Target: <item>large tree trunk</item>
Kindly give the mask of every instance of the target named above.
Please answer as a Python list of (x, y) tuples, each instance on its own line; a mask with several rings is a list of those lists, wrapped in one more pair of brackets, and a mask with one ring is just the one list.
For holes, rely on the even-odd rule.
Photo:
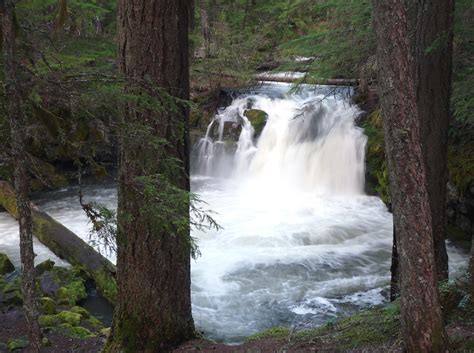
[(29, 347), (31, 352), (39, 352), (41, 344), (41, 330), (37, 321), (38, 315), (37, 304), (35, 294), (34, 261), (31, 211), (29, 207), (29, 180), (25, 146), (25, 133), (27, 129), (27, 120), (22, 107), (22, 93), (19, 87), (20, 83), (17, 52), (14, 17), (14, 1), (6, 0), (0, 4), (3, 5), (1, 26), (3, 34), (4, 64), (5, 72), (5, 94), (7, 98), (7, 113), (9, 117), (11, 145), (11, 152), (14, 163), (14, 175), (16, 198), (18, 213), (20, 240), (20, 249), (22, 268), (22, 280), (23, 302), (28, 331)]
[[(189, 187), (188, 133), (188, 108), (180, 103), (171, 110), (166, 108), (159, 112), (139, 106), (137, 102), (128, 102), (124, 108), (124, 124), (128, 129), (122, 137), (119, 163), (118, 248), (118, 294), (114, 317), (113, 329), (106, 348), (106, 352), (164, 352), (195, 335), (191, 311), (190, 272), (189, 201), (167, 200), (167, 181), (187, 194)], [(160, 86), (167, 94), (180, 99), (189, 100), (189, 73), (188, 38), (189, 0), (140, 0), (134, 1), (118, 0), (119, 51), (120, 68), (128, 80), (127, 89), (132, 94), (155, 94)], [(170, 159), (179, 160), (182, 165), (172, 178), (165, 173)], [(158, 175), (164, 175), (166, 179), (150, 186), (146, 180)], [(150, 132), (150, 136), (142, 135), (138, 137), (132, 135), (144, 130)], [(163, 154), (156, 146), (166, 140)], [(171, 214), (171, 218), (163, 217), (161, 211)], [(188, 221), (172, 219), (178, 216)]]
[(428, 189), (432, 221), (437, 277), (438, 281), (448, 280), (448, 259), (445, 242), (447, 217), (446, 213), (447, 173), (447, 154), (448, 128), (450, 117), (451, 74), (452, 70), (452, 29), (454, 5), (454, 0), (426, 1), (421, 5), (412, 8), (411, 15), (411, 28), (413, 37), (412, 48), (416, 60), (415, 79), (419, 118), (421, 122), (421, 137), (423, 142), (422, 147), (428, 182)]
[(447, 345), (447, 338), (444, 328), (439, 300), (434, 252), (433, 232), (426, 167), (422, 149), (422, 123), (419, 111), (424, 108), (417, 100), (417, 85), (426, 85), (416, 75), (419, 57), (414, 55), (411, 41), (412, 36), (409, 12), (418, 6), (414, 1), (394, 0), (389, 3), (383, 0), (374, 0), (375, 22), (378, 44), (377, 53), (385, 138), (389, 169), (399, 261), (401, 309), (402, 332), (408, 352), (445, 352)]
[[(98, 290), (109, 302), (115, 303), (116, 293), (115, 266), (70, 230), (30, 203), (29, 205), (31, 212), (33, 224), (33, 232), (38, 240), (45, 245), (56, 255), (60, 258), (65, 259), (72, 264), (81, 266), (95, 282)], [(3, 206), (14, 218), (19, 219), (20, 217), (14, 192), (9, 184), (4, 181), (0, 181), (0, 206)]]

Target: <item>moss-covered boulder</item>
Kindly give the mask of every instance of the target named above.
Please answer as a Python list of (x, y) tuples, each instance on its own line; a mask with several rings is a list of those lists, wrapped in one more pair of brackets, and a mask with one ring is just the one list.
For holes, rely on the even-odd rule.
[(81, 321), (81, 315), (70, 311), (62, 311), (55, 315), (41, 315), (38, 320), (41, 327), (54, 327), (58, 326), (62, 324), (68, 324), (72, 326), (76, 326), (80, 325)]
[(79, 301), (86, 298), (87, 295), (83, 280), (79, 279), (59, 288), (56, 294), (60, 304), (71, 305), (75, 305)]
[(257, 109), (248, 109), (250, 110), (246, 110), (244, 114), (250, 122), (255, 132), (255, 137), (258, 138), (261, 134), (266, 124), (268, 118), (268, 114), (264, 111)]
[(56, 315), (62, 323), (67, 323), (73, 326), (77, 326), (80, 324), (81, 320), (81, 315), (70, 311), (63, 311)]
[(81, 315), (82, 318), (86, 319), (90, 318), (90, 314), (87, 310), (82, 307), (78, 306), (75, 306), (70, 309), (71, 312)]
[(14, 265), (12, 263), (6, 254), (1, 254), (0, 252), (0, 275), (4, 275), (13, 272), (15, 269)]
[(8, 340), (7, 345), (9, 351), (17, 351), (23, 349), (27, 347), (29, 342), (28, 341), (26, 337), (21, 337), (19, 338), (12, 338)]
[(18, 306), (23, 304), (23, 298), (21, 290), (21, 281), (20, 277), (16, 277), (15, 279), (8, 281), (4, 278), (0, 276), (0, 307)]
[[(39, 287), (44, 296), (54, 298), (58, 305), (63, 305), (74, 306), (79, 301), (86, 298), (87, 294), (85, 286), (85, 278), (82, 272), (73, 268), (74, 269), (68, 269), (57, 267), (53, 267), (49, 270), (47, 270), (38, 277)], [(50, 267), (51, 263), (45, 263), (43, 267)]]
[(61, 322), (58, 316), (56, 315), (40, 315), (38, 319), (38, 322), (41, 327), (53, 327), (59, 325)]
[(84, 339), (83, 338), (97, 337), (96, 336), (93, 332), (92, 332), (86, 328), (79, 326), (73, 326), (67, 323), (62, 323), (64, 324), (59, 325), (55, 330), (59, 331), (71, 337)]
[(55, 315), (56, 313), (56, 305), (55, 301), (51, 298), (47, 297), (43, 297), (40, 302), (41, 306), (41, 310), (44, 314), (51, 315)]
[(49, 259), (39, 264), (35, 267), (35, 272), (36, 276), (40, 276), (42, 274), (47, 271), (51, 271), (54, 268), (55, 262)]

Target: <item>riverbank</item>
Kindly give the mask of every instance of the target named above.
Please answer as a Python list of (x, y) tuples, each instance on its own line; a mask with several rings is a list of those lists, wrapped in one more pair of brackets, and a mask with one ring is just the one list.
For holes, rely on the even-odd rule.
[[(330, 321), (322, 326), (309, 330), (293, 332), (285, 328), (274, 328), (249, 337), (244, 344), (231, 346), (214, 342), (204, 339), (198, 339), (187, 342), (177, 348), (174, 353), (196, 352), (211, 353), (231, 353), (312, 352), (402, 352), (402, 341), (400, 337), (399, 304), (397, 300), (396, 302), (361, 311), (351, 316), (335, 321)], [(447, 324), (446, 329), (450, 339), (451, 348), (453, 352), (468, 352), (474, 350), (474, 303), (470, 296), (472, 290), (465, 281), (458, 281), (449, 285), (442, 285), (440, 289), (445, 318)], [(72, 336), (56, 330), (44, 330), (48, 345), (44, 347), (43, 352), (65, 353), (70, 351), (89, 353), (100, 352), (106, 340), (106, 333), (81, 338)], [(26, 327), (21, 308), (15, 307), (9, 310), (0, 312), (0, 352), (8, 352), (7, 342), (23, 342), (26, 334)], [(21, 345), (15, 352), (23, 352)]]

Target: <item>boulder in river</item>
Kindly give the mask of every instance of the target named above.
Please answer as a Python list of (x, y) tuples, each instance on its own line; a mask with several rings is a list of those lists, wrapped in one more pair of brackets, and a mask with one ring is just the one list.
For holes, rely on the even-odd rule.
[(268, 114), (265, 111), (257, 109), (248, 109), (250, 110), (246, 110), (244, 114), (253, 126), (255, 133), (255, 138), (258, 138), (261, 134), (266, 124), (268, 118)]
[(3, 254), (0, 254), (0, 275), (4, 275), (12, 272), (16, 269), (10, 260), (7, 255)]

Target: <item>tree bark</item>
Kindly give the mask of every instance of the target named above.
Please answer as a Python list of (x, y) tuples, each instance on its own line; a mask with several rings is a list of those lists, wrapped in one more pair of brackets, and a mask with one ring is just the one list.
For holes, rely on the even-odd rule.
[(29, 207), (29, 180), (25, 146), (25, 134), (27, 130), (27, 120), (22, 105), (22, 92), (20, 86), (19, 72), (14, 17), (15, 2), (11, 0), (6, 0), (1, 3), (2, 22), (5, 80), (5, 94), (7, 98), (7, 113), (9, 117), (11, 146), (11, 152), (14, 163), (14, 175), (16, 199), (16, 206), (18, 210), (20, 241), (20, 251), (22, 267), (22, 280), (23, 306), (27, 323), (29, 346), (29, 350), (33, 352), (39, 352), (41, 344), (41, 330), (37, 321), (38, 313), (35, 291), (34, 257), (32, 235), (32, 226), (31, 211)]
[(434, 252), (433, 230), (428, 187), (427, 173), (422, 148), (423, 143), (422, 124), (420, 110), (424, 108), (417, 99), (418, 85), (426, 85), (427, 82), (419, 81), (416, 75), (418, 62), (421, 58), (414, 55), (411, 41), (413, 32), (409, 14), (412, 9), (422, 5), (418, 2), (402, 0), (395, 0), (388, 3), (382, 0), (374, 0), (375, 25), (378, 45), (377, 52), (382, 109), (384, 116), (384, 130), (389, 169), (391, 193), (393, 202), (394, 218), (399, 256), (400, 286), (402, 332), (408, 352), (445, 352), (447, 347), (447, 337), (444, 329), (437, 287), (437, 279)]
[(206, 58), (210, 56), (211, 38), (210, 39), (211, 34), (210, 25), (207, 7), (206, 0), (200, 0), (199, 4), (200, 8), (201, 29), (203, 44), (202, 42), (200, 57)]
[[(118, 237), (117, 241), (118, 255), (118, 293), (111, 336), (105, 350), (107, 352), (165, 352), (195, 335), (191, 309), (190, 281), (189, 202), (171, 204), (173, 214), (180, 214), (188, 220), (187, 226), (176, 227), (172, 219), (160, 219), (161, 215), (152, 210), (160, 207), (161, 199), (145, 197), (149, 189), (138, 180), (165, 173), (166, 158), (181, 161), (182, 166), (168, 182), (185, 192), (189, 191), (188, 131), (188, 108), (181, 103), (171, 111), (164, 109), (160, 112), (138, 106), (136, 102), (127, 102), (124, 108), (124, 126), (140, 126), (151, 132), (151, 136), (140, 139), (130, 136), (134, 129), (130, 129), (122, 135), (119, 162)], [(189, 69), (188, 38), (189, 0), (140, 0), (134, 1), (118, 0), (119, 56), (120, 69), (127, 79), (127, 92), (153, 94), (157, 91), (146, 87), (149, 81), (171, 96), (183, 100), (189, 100)], [(157, 153), (155, 144), (146, 139), (167, 140), (164, 145), (165, 153)], [(159, 195), (166, 199), (166, 186), (159, 182), (155, 187)]]
[(399, 286), (399, 261), (397, 245), (397, 241), (396, 230), (394, 226), (393, 233), (393, 238), (391, 266), (391, 271), (390, 294), (390, 301), (394, 301), (398, 298), (400, 293)]
[(419, 118), (421, 122), (421, 128), (422, 148), (427, 176), (429, 198), (431, 213), (437, 274), (438, 281), (448, 280), (448, 258), (446, 248), (446, 233), (447, 217), (446, 212), (447, 174), (447, 156), (448, 128), (450, 117), (450, 99), (451, 89), (453, 20), (454, 0), (423, 1), (422, 5), (414, 6), (411, 12), (412, 48), (416, 59), (415, 78)]
[[(104, 296), (107, 300), (113, 304), (115, 302), (116, 294), (115, 266), (74, 233), (45, 213), (41, 211), (31, 203), (28, 204), (31, 211), (33, 227), (33, 232), (39, 241), (45, 245), (56, 255), (60, 258), (65, 259), (72, 264), (81, 266), (95, 282), (99, 293)], [(16, 204), (15, 192), (7, 182), (0, 181), (0, 205), (4, 207), (14, 218), (19, 219), (19, 213)]]

